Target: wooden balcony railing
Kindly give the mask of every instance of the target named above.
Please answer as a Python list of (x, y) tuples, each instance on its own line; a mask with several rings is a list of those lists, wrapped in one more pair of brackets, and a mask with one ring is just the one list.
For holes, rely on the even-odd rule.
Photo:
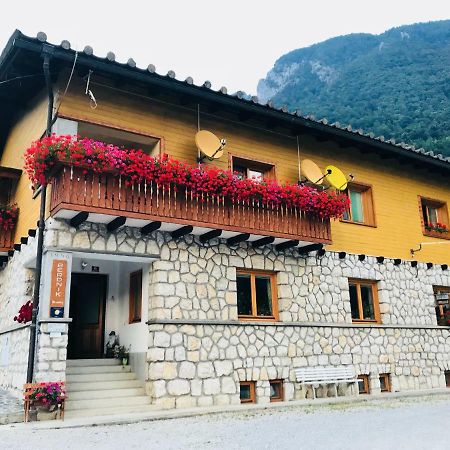
[(242, 233), (247, 233), (301, 241), (327, 244), (331, 242), (330, 223), (329, 219), (321, 219), (312, 214), (300, 211), (295, 208), (277, 207), (264, 207), (256, 202), (248, 204), (233, 204), (222, 198), (215, 198), (205, 195), (198, 199), (188, 190), (165, 189), (153, 183), (137, 183), (129, 185), (119, 176), (113, 173), (96, 173), (77, 167), (62, 166), (53, 177), (50, 209), (53, 216), (58, 216), (59, 212), (68, 210), (147, 220), (217, 229)]
[(15, 231), (14, 229), (10, 230), (4, 230), (0, 229), (0, 253), (5, 253), (12, 249), (14, 244), (14, 237)]

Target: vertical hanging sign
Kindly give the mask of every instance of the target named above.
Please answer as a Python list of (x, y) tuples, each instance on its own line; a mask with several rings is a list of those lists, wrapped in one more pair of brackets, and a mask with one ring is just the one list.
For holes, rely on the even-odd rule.
[(50, 298), (50, 317), (61, 318), (64, 316), (64, 310), (66, 294), (66, 290), (68, 275), (68, 264), (67, 260), (61, 259), (54, 259), (52, 262), (51, 275)]

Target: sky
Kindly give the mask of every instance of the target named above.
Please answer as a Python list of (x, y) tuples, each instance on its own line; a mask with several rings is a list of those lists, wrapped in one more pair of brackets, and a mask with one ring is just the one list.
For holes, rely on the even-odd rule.
[(50, 42), (59, 44), (63, 39), (69, 40), (75, 50), (82, 50), (86, 44), (92, 46), (96, 55), (105, 56), (108, 51), (113, 51), (118, 61), (126, 62), (131, 56), (141, 68), (153, 63), (159, 74), (174, 70), (179, 80), (191, 75), (197, 85), (209, 79), (216, 90), (225, 85), (230, 93), (240, 90), (255, 95), (258, 80), (266, 75), (277, 59), (288, 51), (307, 46), (335, 36), (360, 32), (377, 34), (395, 26), (450, 18), (450, 2), (445, 0), (311, 0), (307, 2), (303, 0), (163, 0), (159, 1), (147, 0), (73, 0), (69, 2), (44, 0), (24, 0), (12, 2), (2, 2), (0, 9), (0, 48), (4, 47), (9, 37), (16, 28), (28, 35), (35, 36), (38, 31), (45, 31)]

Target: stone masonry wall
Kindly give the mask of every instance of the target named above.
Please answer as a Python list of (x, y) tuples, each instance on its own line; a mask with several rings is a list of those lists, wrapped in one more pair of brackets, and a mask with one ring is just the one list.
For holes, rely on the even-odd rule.
[(14, 391), (15, 395), (20, 395), (26, 378), (29, 342), (29, 327), (18, 323), (13, 320), (22, 305), (32, 298), (34, 283), (34, 270), (25, 268), (25, 264), (34, 257), (36, 249), (36, 238), (29, 238), (28, 245), (22, 245), (20, 253), (15, 251), (14, 255), (0, 272), (0, 388), (4, 388)]
[[(56, 247), (155, 255), (158, 259), (152, 263), (149, 287), (149, 310), (148, 389), (155, 404), (165, 407), (239, 403), (239, 381), (256, 380), (258, 402), (269, 402), (269, 379), (284, 379), (286, 401), (305, 394), (295, 382), (293, 368), (305, 366), (352, 364), (357, 373), (370, 375), (372, 393), (379, 392), (378, 374), (391, 373), (393, 391), (444, 387), (444, 370), (450, 370), (450, 328), (437, 326), (434, 308), (433, 285), (450, 286), (450, 272), (438, 266), (430, 268), (420, 262), (416, 268), (406, 261), (397, 266), (388, 258), (381, 265), (371, 255), (360, 261), (357, 255), (349, 255), (344, 259), (329, 251), (321, 258), (314, 253), (306, 257), (293, 250), (278, 253), (272, 246), (256, 249), (245, 243), (232, 247), (217, 239), (203, 245), (191, 234), (174, 242), (168, 233), (156, 232), (142, 237), (137, 229), (125, 227), (109, 235), (104, 226), (85, 223), (78, 230), (70, 229), (63, 221), (51, 221), (46, 244)], [(269, 324), (239, 322), (237, 318), (236, 268), (276, 270), (280, 322)], [(377, 280), (382, 325), (358, 326), (351, 323), (348, 277)]]
[(390, 373), (394, 391), (445, 387), (444, 370), (450, 370), (450, 330), (394, 328), (354, 327), (263, 325), (191, 325), (159, 324), (150, 326), (151, 333), (149, 345), (149, 376), (154, 403), (164, 408), (239, 404), (239, 381), (255, 381), (257, 388), (257, 403), (269, 402), (269, 380), (283, 379), (286, 401), (301, 398), (304, 394), (295, 380), (294, 368), (310, 366), (343, 365), (353, 365), (357, 374), (368, 374), (371, 379), (371, 393), (380, 393), (378, 377), (380, 373)]

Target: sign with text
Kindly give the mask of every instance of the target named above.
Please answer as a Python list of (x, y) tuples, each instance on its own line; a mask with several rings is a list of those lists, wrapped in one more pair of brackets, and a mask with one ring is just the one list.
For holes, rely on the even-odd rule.
[(60, 318), (64, 316), (64, 311), (68, 273), (67, 260), (61, 259), (54, 259), (52, 262), (51, 275), (50, 298), (50, 317), (56, 317)]

